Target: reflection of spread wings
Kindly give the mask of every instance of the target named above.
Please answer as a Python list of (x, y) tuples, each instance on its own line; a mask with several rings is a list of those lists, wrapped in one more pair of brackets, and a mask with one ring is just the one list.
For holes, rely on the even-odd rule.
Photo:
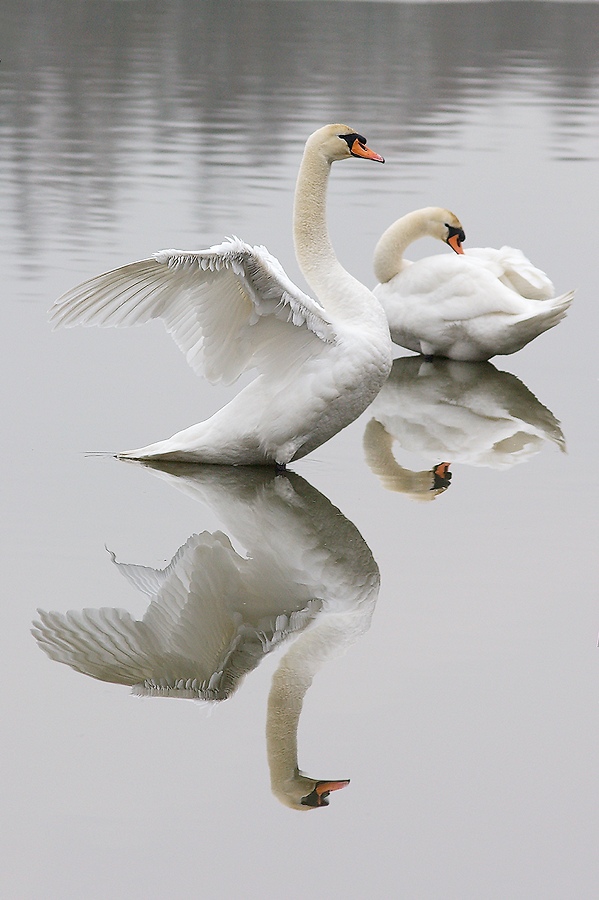
[[(112, 608), (90, 609), (64, 614), (40, 611), (32, 632), (50, 658), (67, 664), (78, 671), (104, 681), (135, 686), (135, 693), (217, 700), (225, 699), (233, 693), (242, 677), (254, 668), (266, 654), (295, 631), (303, 629), (320, 609), (321, 601), (309, 601), (300, 609), (276, 616), (259, 615), (248, 622), (238, 610), (246, 606), (251, 615), (259, 589), (260, 574), (255, 571), (253, 560), (240, 557), (224, 533), (204, 533), (190, 537), (165, 570), (115, 563), (132, 584), (153, 598), (142, 620), (136, 620), (125, 610)], [(232, 603), (223, 603), (223, 598), (232, 598)]]
[(196, 372), (215, 382), (231, 383), (245, 371), (255, 368), (263, 372), (275, 363), (291, 359), (310, 346), (314, 355), (314, 343), (335, 342), (335, 332), (323, 307), (292, 283), (277, 260), (263, 247), (253, 247), (235, 237), (206, 250), (198, 251), (162, 250), (153, 256), (97, 276), (70, 290), (57, 300), (51, 310), (51, 321), (58, 326), (87, 325), (124, 326), (142, 324), (153, 319), (160, 319)]

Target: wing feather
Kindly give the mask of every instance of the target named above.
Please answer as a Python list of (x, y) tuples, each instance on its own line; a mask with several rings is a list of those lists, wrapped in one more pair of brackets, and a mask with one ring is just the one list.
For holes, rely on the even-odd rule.
[(491, 248), (470, 248), (465, 252), (469, 258), (480, 260), (485, 267), (507, 286), (525, 298), (542, 300), (551, 299), (554, 295), (554, 286), (546, 273), (534, 265), (524, 254), (520, 249), (503, 246), (499, 249)]
[(282, 325), (289, 351), (319, 342), (332, 343), (337, 338), (328, 314), (318, 302), (302, 292), (288, 277), (278, 261), (263, 247), (253, 247), (234, 237), (206, 250), (196, 251), (161, 250), (151, 258), (138, 261), (92, 278), (69, 291), (56, 301), (49, 314), (54, 326), (94, 325), (123, 327), (143, 324), (154, 319), (161, 320), (195, 371), (213, 381), (232, 382), (249, 369), (268, 370), (270, 353), (279, 351)]
[(127, 611), (114, 608), (86, 609), (77, 612), (71, 611), (66, 614), (38, 610), (39, 620), (34, 622), (33, 634), (41, 647), (51, 659), (61, 662), (80, 672), (101, 680), (130, 685), (143, 681), (150, 667), (150, 661), (156, 652), (152, 634), (143, 623), (135, 621)]

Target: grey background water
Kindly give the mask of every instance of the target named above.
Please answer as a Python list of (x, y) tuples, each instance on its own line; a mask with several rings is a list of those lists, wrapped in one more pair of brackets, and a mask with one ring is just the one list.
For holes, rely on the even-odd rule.
[[(566, 3), (116, 2), (6, 2), (2, 8), (0, 177), (2, 181), (3, 485), (2, 547), (4, 582), (2, 637), (4, 753), (2, 800), (3, 896), (79, 898), (249, 897), (592, 898), (597, 885), (597, 690), (596, 499), (597, 391), (596, 216), (598, 205), (599, 5)], [(302, 287), (289, 236), (293, 186), (304, 139), (329, 120), (350, 123), (388, 160), (384, 167), (347, 163), (333, 169), (328, 220), (339, 258), (360, 280), (372, 285), (371, 256), (378, 235), (399, 213), (428, 204), (446, 205), (460, 215), (471, 246), (512, 244), (549, 272), (559, 291), (578, 288), (567, 320), (513, 357), (494, 359), (496, 369), (513, 373), (561, 423), (567, 452), (548, 442), (525, 462), (503, 469), (454, 463), (452, 486), (430, 504), (386, 489), (365, 462), (362, 440), (370, 413), (293, 468), (342, 511), (363, 536), (381, 570), (381, 590), (370, 628), (343, 657), (322, 668), (306, 698), (299, 734), (300, 764), (311, 773), (352, 778), (327, 809), (303, 816), (280, 805), (270, 792), (264, 734), (267, 696), (278, 656), (272, 653), (210, 717), (192, 703), (134, 699), (125, 687), (89, 679), (46, 658), (29, 633), (36, 608), (63, 610), (115, 605), (142, 614), (144, 606), (111, 565), (105, 544), (126, 561), (161, 567), (193, 532), (223, 527), (216, 513), (141, 469), (84, 452), (138, 446), (206, 417), (232, 393), (197, 380), (161, 328), (49, 332), (45, 311), (56, 296), (85, 277), (165, 247), (205, 247), (231, 233), (268, 246)], [(440, 461), (395, 449), (402, 466), (421, 471)], [(413, 255), (440, 251), (424, 242)]]

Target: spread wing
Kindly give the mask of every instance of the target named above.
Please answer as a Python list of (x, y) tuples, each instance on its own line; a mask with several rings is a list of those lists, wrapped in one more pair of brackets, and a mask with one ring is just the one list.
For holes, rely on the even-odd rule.
[(38, 611), (39, 620), (34, 621), (32, 631), (39, 645), (51, 659), (68, 665), (77, 671), (97, 679), (131, 686), (144, 681), (152, 667), (152, 661), (161, 652), (153, 634), (143, 623), (136, 620), (125, 610), (116, 608), (100, 608), (65, 613)]
[(124, 326), (143, 324), (153, 319), (160, 319), (195, 371), (213, 382), (231, 383), (249, 369), (267, 370), (274, 356), (280, 356), (282, 344), (288, 359), (303, 353), (313, 344), (315, 353), (337, 338), (328, 314), (318, 302), (302, 292), (288, 277), (278, 261), (264, 247), (252, 246), (234, 237), (206, 250), (198, 251), (161, 250), (151, 258), (132, 263), (92, 278), (69, 291), (56, 301), (50, 312), (50, 319), (56, 327), (79, 325)]
[(268, 574), (255, 561), (239, 556), (223, 532), (204, 533), (188, 538), (165, 569), (118, 563), (111, 552), (113, 562), (132, 585), (148, 595), (151, 600), (142, 620), (135, 620), (127, 610), (107, 607), (62, 613), (39, 610), (32, 632), (40, 647), (52, 659), (96, 679), (132, 686), (137, 694), (208, 700), (224, 700), (236, 690), (244, 676), (257, 667), (264, 657), (293, 634), (306, 628), (321, 609), (321, 600), (309, 600), (299, 609), (289, 609), (285, 598), (281, 601), (278, 613), (265, 615), (261, 612), (263, 587), (268, 585)]

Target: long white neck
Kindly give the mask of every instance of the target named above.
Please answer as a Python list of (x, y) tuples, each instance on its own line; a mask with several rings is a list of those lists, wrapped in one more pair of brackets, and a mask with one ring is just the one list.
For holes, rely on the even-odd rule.
[(407, 214), (394, 222), (383, 234), (376, 245), (374, 253), (374, 270), (377, 280), (381, 283), (388, 282), (397, 274), (410, 265), (410, 261), (404, 260), (403, 255), (409, 245), (420, 238), (433, 234), (431, 227), (431, 216), (439, 209), (434, 207), (427, 207)]
[(326, 193), (331, 164), (320, 147), (317, 140), (309, 139), (305, 147), (296, 184), (293, 221), (293, 231), (296, 257), (303, 274), (318, 299), (326, 309), (347, 318), (357, 315), (363, 316), (365, 308), (373, 301), (371, 292), (346, 271), (338, 261), (331, 243), (326, 220)]

